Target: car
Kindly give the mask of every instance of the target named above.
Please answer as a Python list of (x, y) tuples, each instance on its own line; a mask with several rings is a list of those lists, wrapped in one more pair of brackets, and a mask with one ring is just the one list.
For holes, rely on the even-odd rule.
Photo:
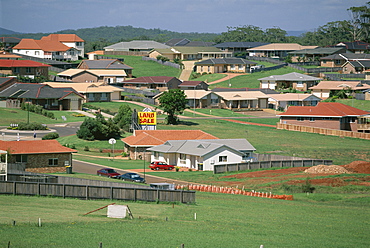
[(159, 170), (161, 169), (166, 170), (170, 170), (174, 169), (175, 166), (173, 165), (169, 165), (165, 162), (155, 161), (153, 163), (152, 161), (149, 167), (152, 170)]
[(109, 168), (104, 168), (97, 171), (97, 173), (98, 176), (106, 176), (110, 178), (117, 178), (117, 176), (121, 175), (113, 169)]
[(135, 173), (127, 173), (117, 176), (117, 179), (120, 179), (124, 181), (129, 181), (141, 183), (145, 183), (145, 179), (139, 175)]

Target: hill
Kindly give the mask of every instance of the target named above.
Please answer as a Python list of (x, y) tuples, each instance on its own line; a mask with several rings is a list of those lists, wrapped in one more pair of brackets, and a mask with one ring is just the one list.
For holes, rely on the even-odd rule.
[(19, 34), (20, 33), (11, 30), (5, 29), (0, 27), (0, 36), (5, 35)]

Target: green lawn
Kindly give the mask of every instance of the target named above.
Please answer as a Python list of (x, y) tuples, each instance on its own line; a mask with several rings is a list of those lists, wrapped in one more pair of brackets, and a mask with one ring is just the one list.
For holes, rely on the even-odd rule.
[[(83, 200), (42, 197), (12, 196), (0, 195), (0, 206), (2, 210), (0, 217), (0, 243), (2, 247), (98, 247), (101, 242), (103, 247), (121, 247), (125, 246), (152, 247), (180, 247), (183, 243), (185, 247), (261, 247), (316, 247), (369, 247), (368, 226), (370, 219), (369, 197), (360, 196), (351, 198), (341, 195), (334, 195), (321, 202), (322, 196), (318, 194), (307, 195), (303, 194), (296, 196), (296, 200), (290, 201), (235, 195), (196, 192), (196, 204), (166, 204), (142, 203), (102, 200)], [(83, 214), (113, 203), (124, 205), (129, 205), (135, 219), (115, 219), (106, 217), (107, 210), (105, 209), (87, 215)], [(41, 218), (42, 226), (38, 226), (38, 219)], [(15, 220), (16, 226), (12, 225)]]
[(216, 73), (214, 74), (206, 74), (201, 76), (197, 78), (191, 79), (191, 81), (204, 81), (210, 83), (208, 82), (212, 82), (226, 77), (228, 75)]
[(263, 71), (249, 74), (245, 75), (241, 75), (219, 83), (210, 85), (209, 89), (212, 89), (216, 87), (230, 87), (229, 85), (231, 84), (231, 88), (241, 88), (245, 87), (250, 88), (258, 88), (260, 87), (260, 83), (258, 79), (272, 75), (281, 75), (293, 72), (297, 72), (302, 73), (302, 71), (294, 69), (290, 67), (284, 67), (279, 69), (271, 71)]
[(366, 100), (347, 99), (337, 99), (334, 101), (341, 103), (366, 111), (370, 111), (370, 101)]
[(133, 77), (154, 76), (160, 76), (179, 77), (181, 73), (181, 70), (169, 66), (165, 66), (160, 64), (153, 61), (144, 61), (141, 56), (135, 56), (115, 55), (109, 55), (109, 57), (122, 58), (124, 58), (124, 62), (125, 64), (134, 68), (132, 72), (133, 72)]

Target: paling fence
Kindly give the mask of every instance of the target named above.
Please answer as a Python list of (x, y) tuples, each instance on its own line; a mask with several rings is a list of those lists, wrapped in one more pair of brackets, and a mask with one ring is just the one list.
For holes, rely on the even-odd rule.
[(278, 160), (262, 161), (252, 162), (240, 163), (220, 165), (214, 165), (213, 173), (216, 174), (228, 172), (241, 171), (255, 169), (281, 168), (282, 167), (309, 167), (319, 165), (332, 165), (332, 160), (309, 159), (304, 159), (300, 159), (288, 160)]
[(54, 196), (56, 197), (86, 199), (86, 200), (93, 199), (99, 199), (122, 200), (128, 201), (169, 202), (195, 203), (195, 191), (175, 190), (166, 190), (146, 188), (135, 188), (113, 187), (102, 186), (80, 185), (66, 184), (46, 183), (34, 182), (0, 181), (0, 194), (27, 195), (36, 196)]

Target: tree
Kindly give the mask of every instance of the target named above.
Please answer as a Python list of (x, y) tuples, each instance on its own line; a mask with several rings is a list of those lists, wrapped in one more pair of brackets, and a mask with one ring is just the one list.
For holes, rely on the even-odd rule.
[(114, 123), (118, 125), (118, 127), (124, 130), (125, 131), (129, 131), (130, 126), (132, 121), (132, 110), (129, 106), (128, 104), (122, 104), (119, 108), (118, 112), (113, 119)]
[(101, 114), (97, 114), (96, 118), (86, 118), (82, 124), (81, 123), (80, 129), (76, 132), (78, 138), (91, 141), (96, 140), (106, 140), (110, 138), (118, 137), (120, 136), (120, 132), (119, 127), (115, 124), (111, 118), (107, 122)]
[(166, 124), (174, 124), (174, 125), (178, 124), (178, 120), (177, 116), (178, 114), (182, 114), (183, 112), (187, 107), (187, 102), (185, 92), (179, 89), (172, 89), (170, 90), (165, 92), (159, 97), (160, 107), (163, 108), (164, 112), (168, 114), (166, 118)]
[(350, 29), (349, 30), (352, 36), (354, 41), (359, 40), (370, 42), (370, 2), (367, 2), (366, 5), (358, 7), (352, 7), (346, 10), (348, 11), (351, 18), (351, 19), (348, 23), (350, 27)]

